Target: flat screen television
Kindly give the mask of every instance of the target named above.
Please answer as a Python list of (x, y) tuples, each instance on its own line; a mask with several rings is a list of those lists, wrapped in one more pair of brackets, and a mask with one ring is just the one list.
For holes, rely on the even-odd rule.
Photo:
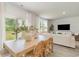
[(70, 24), (60, 24), (62, 25), (58, 25), (58, 30), (70, 30)]

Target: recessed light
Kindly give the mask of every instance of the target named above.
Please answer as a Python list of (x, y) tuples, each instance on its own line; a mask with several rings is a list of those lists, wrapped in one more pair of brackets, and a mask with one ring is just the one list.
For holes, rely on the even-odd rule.
[(66, 11), (63, 11), (62, 14), (65, 15), (66, 13)]

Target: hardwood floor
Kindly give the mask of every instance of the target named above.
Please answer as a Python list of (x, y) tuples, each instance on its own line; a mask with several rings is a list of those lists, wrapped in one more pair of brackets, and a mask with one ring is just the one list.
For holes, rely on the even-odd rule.
[(54, 54), (53, 52), (50, 56), (49, 54), (49, 57), (79, 57), (79, 42), (78, 41), (76, 42), (77, 46), (74, 50), (74, 48), (70, 48), (58, 45), (54, 45)]

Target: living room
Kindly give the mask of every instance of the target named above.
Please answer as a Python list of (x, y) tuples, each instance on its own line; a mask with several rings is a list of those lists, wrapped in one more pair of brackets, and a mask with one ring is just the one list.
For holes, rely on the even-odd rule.
[[(0, 57), (28, 57), (28, 55), (24, 55), (25, 50), (23, 45), (24, 44), (22, 39), (24, 38), (31, 39), (30, 37), (33, 33), (34, 34), (32, 38), (33, 39), (29, 46), (29, 43), (27, 44), (30, 49), (29, 50), (26, 50), (27, 51), (25, 52), (30, 51), (31, 48), (33, 51), (35, 43), (38, 43), (38, 41), (34, 41), (34, 39), (38, 39), (40, 41), (44, 39), (53, 38), (53, 39), (52, 43), (53, 42), (52, 46), (53, 44), (53, 49), (50, 50), (54, 52), (50, 52), (52, 53), (47, 55), (45, 54), (46, 55), (41, 55), (42, 57), (46, 56), (47, 57), (78, 57), (79, 55), (79, 27), (78, 29), (79, 21), (79, 11), (78, 13), (79, 7), (78, 8), (79, 3), (77, 2), (0, 2), (0, 29), (1, 27), (0, 32), (1, 30), (0, 35), (0, 47), (1, 47), (0, 51), (2, 51), (0, 55), (2, 56)], [(32, 33), (30, 34), (25, 34), (29, 32), (30, 32)], [(28, 43), (29, 41), (30, 40), (26, 40)], [(52, 29), (50, 29), (51, 27), (52, 24)], [(37, 57), (36, 54), (35, 56)], [(14, 45), (13, 43), (14, 41)], [(37, 36), (39, 37), (36, 37)], [(18, 43), (15, 43), (16, 42)]]

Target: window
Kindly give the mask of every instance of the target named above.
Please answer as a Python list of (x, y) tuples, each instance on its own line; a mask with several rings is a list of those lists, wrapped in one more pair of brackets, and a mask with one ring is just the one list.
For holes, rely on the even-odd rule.
[[(16, 39), (16, 36), (19, 38), (22, 38), (22, 32), (23, 28), (26, 24), (25, 20), (21, 19), (18, 19), (6, 18), (6, 40), (12, 40)], [(17, 27), (19, 32), (16, 34), (16, 29)], [(21, 29), (22, 29), (22, 30), (21, 31)]]
[(47, 20), (43, 20), (43, 30), (46, 31), (47, 31)]
[(14, 31), (16, 24), (16, 23), (15, 19), (9, 18), (4, 19), (6, 20), (6, 40), (10, 40), (15, 39), (16, 35), (15, 37)]
[(37, 22), (38, 25), (37, 24), (38, 29), (39, 32), (46, 31), (47, 31), (47, 20), (39, 18), (38, 20), (38, 24)]

